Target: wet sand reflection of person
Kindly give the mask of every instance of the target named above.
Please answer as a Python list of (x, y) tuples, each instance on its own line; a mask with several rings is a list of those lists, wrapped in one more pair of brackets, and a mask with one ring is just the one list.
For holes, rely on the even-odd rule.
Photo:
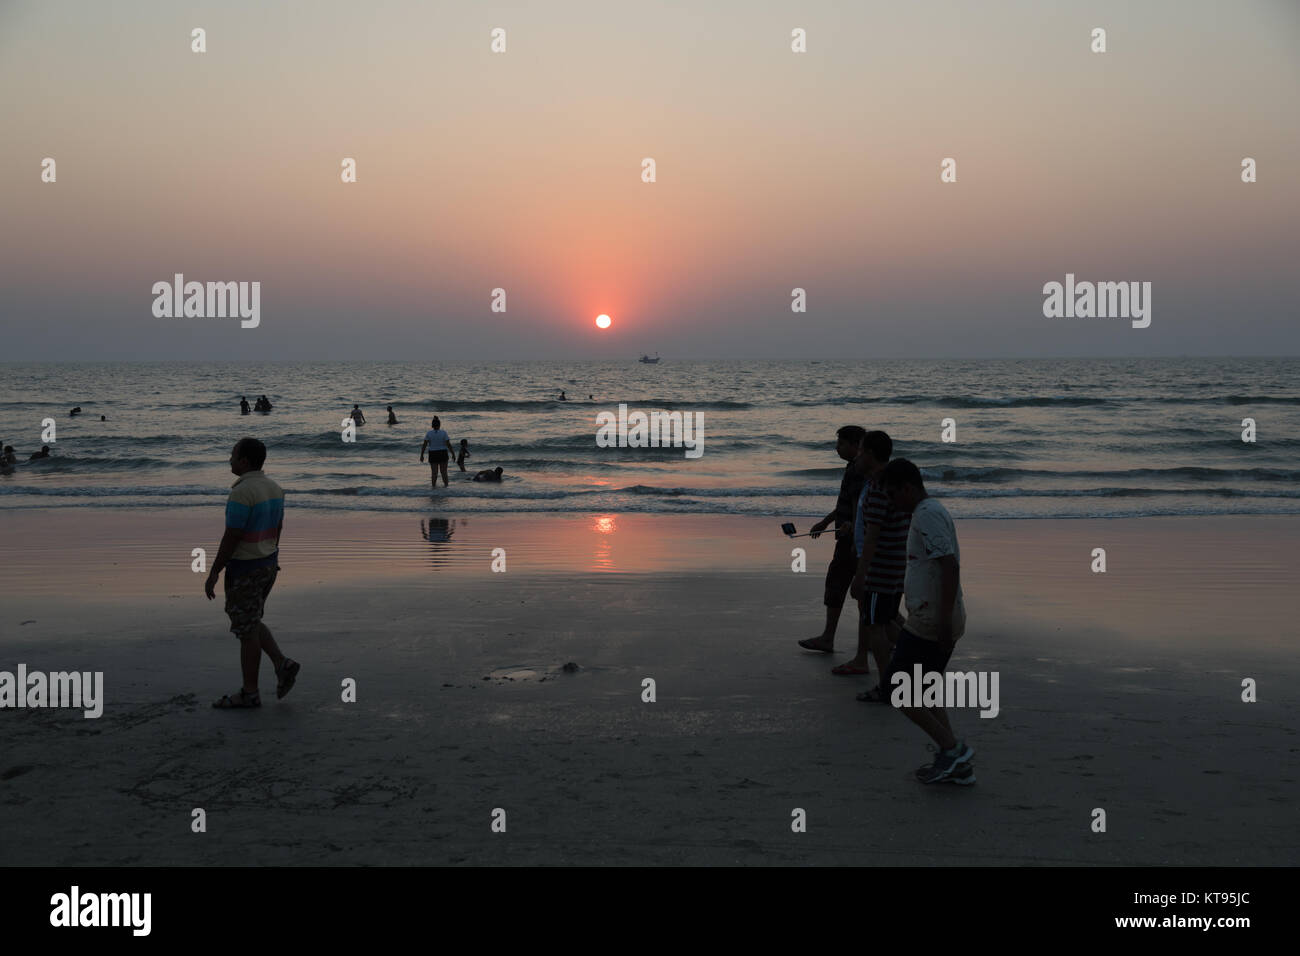
[(421, 519), (420, 525), (422, 538), (430, 544), (429, 558), (431, 567), (435, 569), (451, 565), (451, 554), (441, 546), (450, 544), (456, 528), (456, 519), (450, 519), (434, 517), (427, 519)]

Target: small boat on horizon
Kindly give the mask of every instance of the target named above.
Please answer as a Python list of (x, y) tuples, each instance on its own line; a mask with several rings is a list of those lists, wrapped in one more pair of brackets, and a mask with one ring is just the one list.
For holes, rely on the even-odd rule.
[(638, 361), (644, 364), (656, 364), (660, 362), (660, 358), (658, 352), (653, 359), (644, 353)]

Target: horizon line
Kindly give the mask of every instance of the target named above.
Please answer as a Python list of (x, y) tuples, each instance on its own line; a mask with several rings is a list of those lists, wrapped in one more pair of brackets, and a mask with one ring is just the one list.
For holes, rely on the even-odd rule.
[[(1268, 360), (1300, 359), (1300, 353), (1292, 354), (1246, 354), (1222, 355), (1192, 354), (1145, 356), (1103, 355), (1075, 356), (986, 356), (976, 357), (940, 356), (920, 357), (916, 356), (844, 358), (783, 357), (779, 358), (683, 357), (671, 360), (680, 363), (738, 363), (753, 362), (808, 363), (869, 362), (875, 363), (960, 361), (967, 362), (1033, 361), (1144, 361), (1261, 359)], [(196, 359), (171, 357), (150, 359), (0, 359), (0, 365), (43, 364), (162, 364), (166, 363), (213, 364), (364, 363), (419, 364), (507, 363), (544, 362), (640, 363), (637, 358), (472, 358), (444, 359), (433, 362), (393, 358), (261, 358), (251, 361), (247, 359)], [(665, 362), (672, 356), (663, 356)]]

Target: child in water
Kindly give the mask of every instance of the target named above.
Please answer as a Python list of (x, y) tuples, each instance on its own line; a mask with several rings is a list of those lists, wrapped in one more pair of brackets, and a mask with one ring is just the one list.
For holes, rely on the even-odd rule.
[(467, 471), (464, 462), (470, 455), (468, 448), (468, 443), (466, 439), (462, 439), (457, 454), (456, 460), (460, 470), (463, 472)]

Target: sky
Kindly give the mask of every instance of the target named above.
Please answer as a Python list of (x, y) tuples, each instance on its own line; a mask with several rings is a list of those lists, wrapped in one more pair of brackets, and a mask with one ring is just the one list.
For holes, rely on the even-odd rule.
[[(219, 2), (0, 0), (0, 360), (175, 359), (598, 359), (658, 352), (669, 358), (934, 358), (1300, 354), (1300, 3), (1290, 0), (1129, 0), (1081, 2), (925, 0), (903, 3), (747, 0), (482, 2), (223, 0)], [(153, 285), (179, 273), (189, 281), (260, 281), (260, 324), (242, 329), (237, 318), (155, 318)], [(1043, 316), (1043, 285), (1076, 280), (1151, 282), (1151, 323)], [(1256, 160), (1258, 182), (1241, 182), (1242, 158)], [(341, 182), (343, 158), (356, 159), (357, 182)], [(940, 182), (940, 162), (956, 160), (956, 182)], [(191, 51), (193, 28), (206, 30), (206, 53)], [(1091, 52), (1095, 27), (1106, 29), (1106, 53)], [(807, 53), (791, 51), (794, 29), (806, 30)], [(806, 290), (806, 312), (792, 312), (792, 289)], [(492, 29), (505, 29), (505, 53), (492, 52)], [(642, 182), (643, 158), (655, 159), (656, 182)], [(506, 290), (506, 312), (491, 311), (495, 288)], [(56, 182), (41, 181), (45, 158), (55, 159)]]

